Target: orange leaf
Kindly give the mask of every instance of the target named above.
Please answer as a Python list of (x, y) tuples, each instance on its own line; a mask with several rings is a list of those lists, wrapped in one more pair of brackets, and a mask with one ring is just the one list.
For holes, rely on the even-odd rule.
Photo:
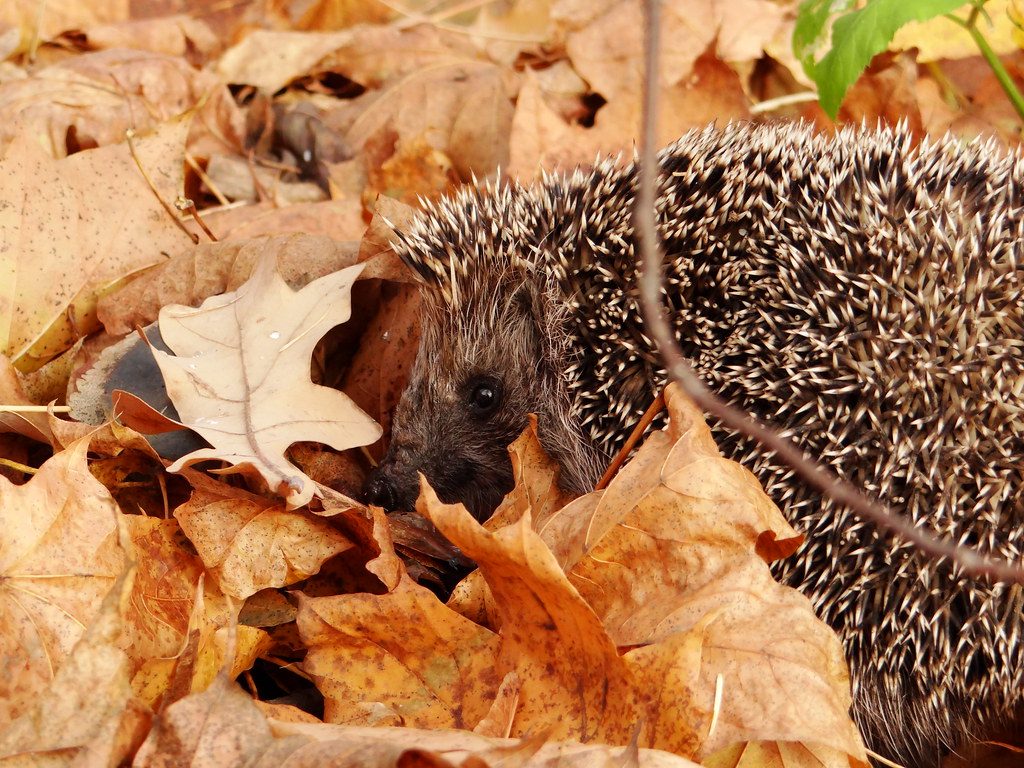
[(86, 466), (87, 439), (52, 457), (26, 485), (16, 486), (0, 475), (0, 624), (0, 656), (6, 659), (7, 672), (0, 681), (0, 728), (21, 713), (50, 682), (99, 610), (101, 601), (123, 569), (125, 558), (117, 539), (118, 508), (107, 490), (90, 474)]
[(129, 663), (124, 653), (116, 646), (122, 627), (122, 617), (132, 589), (133, 573), (129, 569), (116, 581), (83, 635), (50, 683), (30, 701), (22, 715), (6, 728), (0, 729), (0, 757), (20, 759), (22, 764), (43, 765), (57, 753), (67, 764), (90, 765), (119, 765), (129, 762), (134, 748), (149, 726), (149, 715), (141, 704), (133, 699), (129, 679)]
[(629, 741), (642, 718), (636, 707), (633, 674), (618, 654), (599, 619), (568, 580), (551, 553), (531, 527), (529, 513), (515, 524), (495, 533), (487, 532), (461, 505), (443, 505), (425, 482), (417, 506), (450, 540), (477, 563), (491, 590), (500, 619), (502, 644), (496, 667), (502, 674), (515, 670), (521, 681), (520, 699), (512, 734), (546, 732), (550, 738), (623, 744)]
[(220, 587), (226, 594), (243, 599), (265, 588), (286, 586), (313, 575), (328, 558), (352, 547), (351, 542), (325, 520), (302, 510), (288, 511), (282, 505), (229, 486), (195, 476), (192, 482), (199, 483), (191, 499), (175, 510), (175, 516), (199, 553), (207, 570), (215, 576)]
[[(321, 598), (301, 597), (298, 619), (299, 631), (309, 650), (303, 668), (313, 676), (326, 699), (325, 718), (332, 722), (378, 724), (391, 723), (419, 727), (471, 729), (487, 713), (500, 682), (493, 666), (499, 638), (444, 606), (433, 593), (411, 580), (402, 568), (395, 588), (386, 595), (355, 594)], [(393, 552), (382, 551), (381, 557), (391, 566), (395, 564)], [(387, 537), (377, 537), (383, 548)]]
[(32, 139), (21, 136), (0, 160), (0, 225), (5, 247), (0, 253), (0, 273), (14, 276), (0, 281), (0, 352), (6, 351), (21, 370), (29, 370), (71, 346), (83, 333), (98, 327), (95, 314), (98, 295), (124, 277), (166, 258), (162, 254), (192, 247), (192, 243), (161, 206), (139, 170), (144, 169), (165, 200), (173, 201), (182, 188), (185, 137), (189, 126), (186, 119), (160, 125), (153, 133), (133, 140), (138, 164), (124, 143), (81, 152), (60, 161), (46, 157)]

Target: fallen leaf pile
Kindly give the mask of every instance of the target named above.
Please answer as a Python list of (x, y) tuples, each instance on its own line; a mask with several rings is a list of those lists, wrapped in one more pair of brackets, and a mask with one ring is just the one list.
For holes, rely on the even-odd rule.
[[(641, 26), (637, 0), (465, 2), (102, 0), (83, 4), (9, 0), (0, 5), (0, 517), (0, 758), (21, 764), (250, 766), (435, 765), (866, 765), (865, 751), (849, 715), (849, 681), (839, 644), (802, 596), (772, 581), (766, 561), (791, 553), (800, 541), (748, 472), (720, 457), (699, 412), (670, 390), (668, 431), (652, 434), (605, 491), (567, 498), (531, 429), (510, 449), (518, 484), (485, 526), (424, 488), (417, 515), (387, 517), (352, 500), (384, 448), (390, 418), (415, 353), (418, 328), (416, 287), (388, 247), (389, 226), (401, 227), (421, 201), (500, 173), (522, 181), (633, 149), (640, 118)], [(792, 0), (673, 0), (665, 4), (658, 134), (663, 143), (709, 120), (803, 118), (830, 129), (790, 48), (796, 5)], [(909, 25), (846, 96), (840, 120), (906, 120), (916, 134), (948, 130), (1017, 142), (1017, 124), (986, 63), (949, 27)], [(993, 0), (991, 40), (1012, 74), (1023, 67), (1003, 4)]]

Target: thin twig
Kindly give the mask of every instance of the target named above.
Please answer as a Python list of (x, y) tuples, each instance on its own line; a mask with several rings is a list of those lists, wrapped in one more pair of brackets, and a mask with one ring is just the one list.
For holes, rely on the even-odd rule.
[(664, 393), (660, 391), (636, 425), (626, 441), (616, 455), (595, 487), (595, 491), (602, 490), (608, 485), (637, 443), (645, 433), (656, 416), (665, 409)]
[(938, 538), (895, 513), (885, 504), (870, 500), (863, 492), (805, 456), (799, 448), (773, 430), (731, 406), (705, 387), (679, 350), (661, 303), (662, 257), (655, 214), (657, 180), (659, 173), (655, 150), (654, 128), (657, 122), (658, 68), (660, 0), (644, 0), (645, 70), (638, 185), (634, 215), (634, 225), (641, 254), (642, 273), (640, 279), (641, 301), (646, 328), (659, 350), (668, 373), (701, 408), (735, 431), (755, 439), (764, 447), (772, 451), (806, 481), (832, 500), (849, 508), (860, 517), (888, 530), (930, 556), (950, 559), (966, 574), (1008, 582), (1024, 583), (1024, 569), (1006, 561), (985, 556), (972, 549)]
[(818, 93), (814, 91), (806, 91), (798, 93), (789, 94), (766, 100), (751, 105), (750, 110), (751, 114), (757, 114), (772, 111), (784, 107), (804, 103), (816, 101), (819, 97)]
[(135, 134), (134, 130), (129, 128), (125, 133), (128, 149), (136, 165), (147, 184), (160, 204), (171, 218), (178, 228), (182, 230), (195, 244), (199, 244), (199, 237), (188, 229), (179, 218), (171, 206), (164, 200), (156, 186), (149, 176), (146, 170), (143, 166), (136, 152), (134, 144), (134, 138)]
[(213, 243), (219, 240), (209, 228), (202, 219), (195, 205), (194, 201), (189, 198), (182, 197), (176, 201), (176, 205), (181, 211), (189, 213), (193, 219)]
[(0, 466), (5, 466), (23, 473), (33, 475), (38, 472), (38, 468), (37, 468), (17, 462), (11, 459), (0, 457)]
[(260, 202), (271, 200), (270, 195), (261, 183), (257, 176), (256, 161), (254, 151), (250, 149), (246, 155), (246, 159), (258, 200)]
[(229, 205), (230, 201), (224, 196), (215, 183), (189, 152), (185, 152), (185, 158), (186, 162), (199, 177), (205, 186), (217, 199), (221, 205)]

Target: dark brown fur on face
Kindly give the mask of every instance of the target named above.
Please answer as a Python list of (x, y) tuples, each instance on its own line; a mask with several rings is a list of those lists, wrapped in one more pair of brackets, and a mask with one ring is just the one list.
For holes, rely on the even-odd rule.
[[(478, 294), (462, 295), (457, 307), (428, 290), (425, 295), (420, 348), (408, 385), (394, 416), (394, 427), (388, 452), (366, 487), (369, 499), (389, 509), (412, 510), (419, 490), (418, 475), (421, 471), (444, 502), (462, 502), (477, 519), (486, 520), (514, 484), (507, 447), (524, 429), (530, 413), (538, 414), (543, 432), (550, 433), (549, 405), (564, 396), (557, 392), (562, 374), (545, 353), (544, 320), (558, 314), (557, 307), (549, 306), (544, 290), (518, 270), (512, 270)], [(490, 389), (498, 399), (494, 409), (483, 412), (474, 406), (474, 394), (480, 386)]]

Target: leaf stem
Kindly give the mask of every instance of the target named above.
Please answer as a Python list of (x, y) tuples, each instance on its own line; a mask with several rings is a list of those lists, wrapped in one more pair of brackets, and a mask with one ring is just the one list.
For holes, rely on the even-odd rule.
[(966, 21), (947, 13), (946, 18), (964, 28), (971, 36), (1019, 116), (1024, 120), (1024, 96), (1016, 86), (1011, 76), (985, 37), (977, 27), (976, 22), (982, 6), (976, 3)]

